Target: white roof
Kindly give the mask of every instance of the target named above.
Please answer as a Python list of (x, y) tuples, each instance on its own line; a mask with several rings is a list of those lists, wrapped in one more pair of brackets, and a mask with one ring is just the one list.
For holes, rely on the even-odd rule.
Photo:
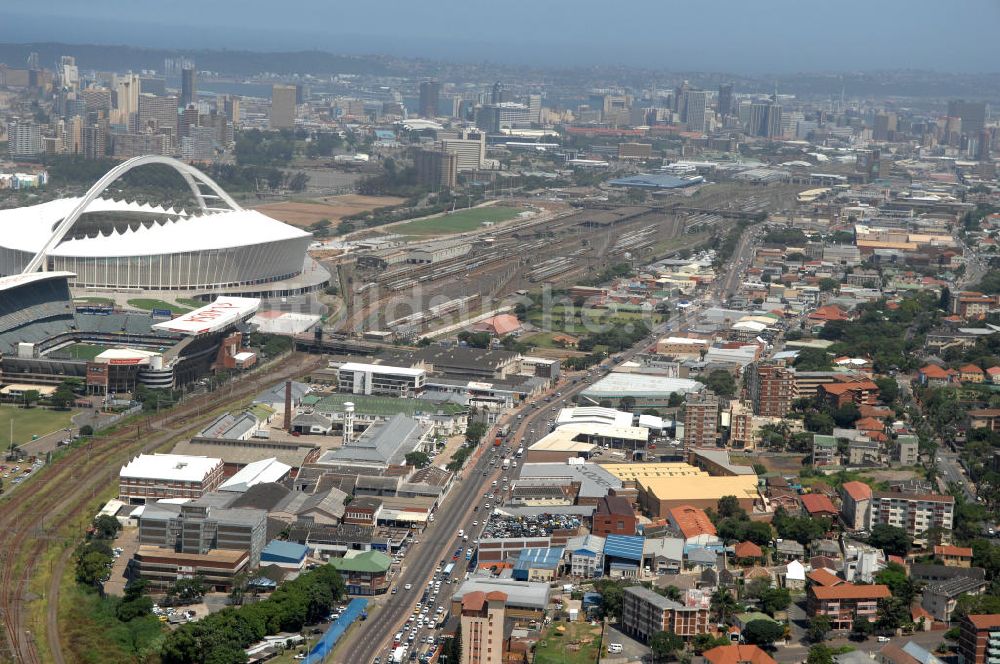
[(675, 378), (644, 374), (613, 372), (595, 383), (589, 388), (583, 391), (582, 395), (599, 400), (604, 397), (659, 395), (668, 395), (676, 392), (683, 393), (695, 392), (699, 391), (704, 387), (702, 383), (689, 379)]
[(222, 459), (209, 457), (167, 454), (142, 454), (132, 459), (127, 465), (122, 467), (120, 473), (120, 478), (139, 479), (149, 479), (169, 481), (196, 482), (202, 481), (208, 474), (223, 463)]
[(793, 560), (786, 565), (786, 579), (804, 581), (805, 579), (805, 568), (803, 564), (797, 560)]
[(95, 357), (94, 361), (99, 363), (112, 364), (148, 364), (151, 358), (160, 355), (159, 353), (145, 350), (128, 348), (113, 348), (104, 351)]
[(733, 324), (732, 329), (744, 329), (759, 333), (765, 330), (768, 326), (765, 324), (757, 321), (749, 320), (744, 320)]
[(420, 376), (426, 374), (425, 370), (387, 365), (372, 364), (348, 362), (340, 366), (338, 370), (352, 372), (367, 372), (388, 375), (415, 376)]
[(664, 428), (664, 419), (657, 416), (645, 414), (640, 414), (639, 416), (638, 423), (640, 427), (659, 430)]
[(556, 427), (568, 424), (589, 424), (612, 425), (626, 427), (631, 426), (633, 417), (631, 413), (595, 406), (593, 407), (573, 407), (561, 409), (556, 419)]
[(30, 283), (60, 278), (71, 278), (76, 276), (75, 273), (64, 271), (54, 271), (52, 272), (37, 272), (25, 274), (18, 274), (0, 277), (0, 291), (8, 290)]
[(681, 337), (672, 337), (661, 339), (660, 343), (666, 344), (691, 345), (703, 346), (707, 344), (707, 340), (700, 339)]
[(273, 458), (274, 457), (250, 463), (236, 473), (219, 487), (219, 491), (243, 492), (255, 485), (265, 483), (278, 482), (289, 474), (292, 467)]
[(212, 303), (171, 320), (152, 325), (152, 329), (189, 335), (196, 335), (221, 330), (235, 323), (248, 318), (257, 312), (261, 299), (255, 298), (220, 296)]
[[(137, 229), (86, 238), (65, 240), (49, 253), (53, 256), (79, 257), (142, 256), (230, 248), (236, 244), (261, 244), (311, 236), (311, 234), (253, 210), (223, 211), (200, 214), (134, 202), (99, 198), (90, 204), (85, 212), (125, 212), (150, 216)], [(0, 235), (4, 247), (34, 253), (40, 250), (51, 236), (55, 225), (72, 212), (81, 198), (65, 198), (27, 207), (0, 210)]]

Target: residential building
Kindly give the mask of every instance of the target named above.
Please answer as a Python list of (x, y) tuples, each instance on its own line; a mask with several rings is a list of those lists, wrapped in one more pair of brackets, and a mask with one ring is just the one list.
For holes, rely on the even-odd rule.
[(348, 362), (338, 367), (338, 391), (364, 395), (383, 395), (397, 397), (409, 397), (423, 393), (426, 376), (426, 370), (403, 367)]
[(706, 389), (699, 393), (689, 395), (685, 401), (684, 444), (688, 447), (715, 447), (718, 442), (718, 426), (720, 405), (718, 396)]
[(296, 97), (297, 91), (296, 86), (276, 84), (272, 86), (271, 105), (269, 123), (270, 129), (291, 129), (295, 127), (296, 109)]
[(12, 159), (37, 156), (44, 152), (44, 144), (42, 136), (41, 127), (31, 120), (16, 120), (7, 124), (8, 153)]
[(841, 499), (841, 514), (846, 527), (851, 530), (864, 530), (868, 528), (872, 498), (872, 491), (870, 486), (862, 482), (856, 481), (849, 481), (842, 484)]
[(810, 585), (808, 589), (807, 612), (810, 617), (827, 616), (830, 620), (832, 629), (850, 629), (855, 619), (866, 618), (873, 622), (877, 619), (878, 601), (892, 596), (888, 586), (878, 584), (868, 585), (857, 585), (849, 583), (841, 583), (833, 586)]
[(216, 458), (168, 454), (141, 454), (120, 469), (119, 499), (133, 505), (138, 505), (168, 498), (182, 498), (195, 499), (217, 488), (223, 480), (223, 460)]
[(624, 497), (613, 495), (608, 495), (598, 500), (593, 517), (591, 532), (595, 535), (604, 537), (610, 534), (627, 535), (635, 535), (638, 520), (630, 502)]
[(747, 396), (753, 407), (754, 414), (758, 415), (776, 417), (784, 417), (791, 408), (792, 401), (796, 398), (796, 390), (795, 371), (782, 363), (766, 362), (749, 364), (747, 374)]
[(1000, 657), (1000, 614), (981, 614), (979, 615), (969, 615), (962, 618), (959, 625), (959, 631), (958, 651), (960, 664), (985, 664), (996, 662)]
[(919, 440), (917, 436), (911, 435), (899, 435), (895, 442), (894, 455), (894, 460), (901, 465), (906, 466), (915, 466), (919, 461)]
[(811, 493), (800, 496), (803, 507), (808, 515), (815, 518), (825, 517), (832, 518), (836, 518), (838, 511), (829, 498), (825, 495), (817, 493)]
[(934, 548), (934, 556), (944, 565), (952, 567), (970, 568), (972, 566), (973, 550), (971, 547), (962, 547), (951, 545), (936, 545)]
[(715, 647), (704, 652), (702, 656), (708, 664), (777, 664), (775, 660), (768, 654), (757, 646), (745, 644), (735, 644)]
[(812, 457), (812, 465), (815, 467), (833, 465), (839, 465), (839, 457), (838, 446), (836, 438), (830, 435), (813, 434)]
[(891, 491), (874, 493), (872, 505), (870, 526), (885, 524), (903, 528), (916, 544), (923, 545), (927, 543), (927, 530), (937, 530), (945, 540), (950, 540), (953, 522), (954, 497), (949, 495), (929, 494), (916, 494)]
[(456, 154), (435, 150), (420, 150), (415, 153), (414, 160), (418, 183), (432, 188), (436, 190), (443, 189), (451, 189), (457, 186), (457, 167), (458, 159)]
[(661, 631), (672, 632), (686, 639), (709, 631), (709, 610), (707, 606), (700, 605), (690, 606), (668, 599), (649, 589), (642, 586), (629, 586), (624, 592), (622, 616), (619, 628), (625, 633), (647, 643), (652, 636)]
[(473, 591), (465, 594), (461, 600), (461, 664), (501, 664), (503, 660), (504, 623), (507, 595), (500, 591), (483, 592)]
[(963, 596), (974, 596), (982, 594), (986, 589), (988, 584), (985, 579), (980, 579), (968, 576), (959, 576), (950, 579), (934, 582), (925, 586), (922, 592), (921, 605), (936, 621), (949, 623), (957, 605), (958, 599)]

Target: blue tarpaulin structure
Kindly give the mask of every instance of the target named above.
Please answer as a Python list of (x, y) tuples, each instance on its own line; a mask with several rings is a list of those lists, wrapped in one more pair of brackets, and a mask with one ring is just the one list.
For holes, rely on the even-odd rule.
[(341, 615), (320, 638), (316, 645), (312, 648), (305, 660), (305, 664), (321, 664), (324, 660), (333, 650), (339, 639), (351, 624), (356, 620), (366, 611), (368, 600), (363, 598), (357, 598), (352, 600)]

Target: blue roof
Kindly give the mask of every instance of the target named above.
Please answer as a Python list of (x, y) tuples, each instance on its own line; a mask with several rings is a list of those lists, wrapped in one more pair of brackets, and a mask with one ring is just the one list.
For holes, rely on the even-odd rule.
[(261, 562), (287, 562), (298, 563), (305, 559), (309, 549), (307, 545), (279, 540), (272, 540), (265, 547), (262, 552), (261, 557)]
[(351, 600), (341, 615), (320, 638), (309, 654), (304, 664), (321, 664), (333, 650), (336, 644), (348, 627), (366, 612), (368, 600), (363, 598), (356, 598)]
[(556, 569), (560, 563), (563, 555), (564, 547), (550, 547), (548, 548), (526, 548), (521, 550), (515, 567), (517, 569)]
[(619, 186), (652, 189), (667, 189), (682, 188), (702, 183), (704, 180), (700, 176), (692, 178), (681, 178), (667, 174), (639, 174), (611, 180), (607, 183), (613, 186)]
[(630, 536), (610, 534), (606, 538), (604, 552), (605, 556), (615, 558), (619, 558), (641, 562), (642, 558), (645, 538), (641, 536)]

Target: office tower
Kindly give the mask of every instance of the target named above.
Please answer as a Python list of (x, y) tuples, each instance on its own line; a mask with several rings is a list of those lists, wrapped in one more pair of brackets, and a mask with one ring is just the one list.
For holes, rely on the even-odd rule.
[(673, 107), (674, 111), (680, 114), (682, 123), (686, 121), (685, 116), (685, 108), (687, 96), (690, 87), (688, 81), (684, 81), (674, 90)]
[(978, 138), (976, 158), (980, 161), (990, 161), (992, 135), (991, 130), (984, 128), (980, 133)]
[(438, 112), (440, 92), (441, 86), (439, 82), (433, 81), (424, 81), (419, 84), (419, 103), (418, 114), (423, 117), (428, 118), (437, 117)]
[(31, 157), (41, 154), (44, 150), (41, 128), (31, 120), (14, 120), (7, 125), (8, 142), (8, 152), (12, 158)]
[(503, 103), (504, 99), (504, 90), (502, 85), (499, 81), (494, 83), (492, 87), (491, 91), (490, 104), (499, 104)]
[(294, 85), (288, 85), (274, 84), (272, 88), (272, 94), (270, 116), (270, 129), (294, 129), (296, 113), (296, 89)]
[(718, 114), (723, 117), (732, 114), (733, 106), (733, 84), (723, 84), (719, 86), (717, 103), (718, 109)]
[(789, 411), (796, 395), (795, 371), (781, 363), (757, 362), (747, 366), (747, 395), (755, 415), (771, 417), (784, 417)]
[(749, 122), (747, 128), (748, 133), (753, 136), (773, 138), (781, 135), (782, 108), (772, 101), (751, 103), (749, 110)]
[(197, 86), (196, 71), (192, 66), (181, 69), (181, 95), (179, 101), (181, 108), (186, 108), (197, 101)]
[(480, 591), (467, 592), (462, 598), (461, 622), (461, 664), (501, 664), (503, 660), (504, 629), (506, 594), (499, 591), (484, 592)]
[(690, 91), (687, 93), (686, 120), (688, 130), (694, 132), (705, 133), (707, 129), (706, 120), (706, 113), (708, 110), (708, 93), (704, 91)]
[(176, 58), (164, 58), (164, 73), (169, 76), (179, 75), (185, 69), (194, 69), (194, 61), (189, 58), (181, 56)]
[(79, 73), (75, 62), (75, 58), (71, 56), (61, 56), (60, 61), (60, 84), (64, 90), (75, 91), (79, 89)]
[(184, 109), (180, 115), (177, 136), (181, 139), (184, 137), (189, 136), (191, 127), (199, 126), (199, 113), (196, 107), (192, 105)]
[(539, 94), (528, 94), (529, 119), (534, 124), (541, 124), (542, 100), (542, 96)]
[(130, 115), (138, 112), (138, 102), (141, 84), (139, 76), (131, 73), (121, 76), (116, 76), (115, 85), (115, 95), (116, 107), (120, 112), (124, 120), (127, 120)]
[(97, 113), (107, 115), (109, 114), (112, 106), (112, 96), (110, 90), (103, 88), (96, 88), (92, 87), (82, 90), (82, 97), (86, 114)]
[(233, 95), (227, 95), (223, 98), (222, 105), (222, 112), (233, 125), (239, 124), (240, 120), (240, 98)]
[(486, 151), (485, 132), (461, 131), (456, 139), (449, 138), (441, 140), (441, 147), (443, 151), (456, 156), (456, 166), (457, 172), (473, 171), (484, 168)]
[(38, 52), (30, 52), (28, 57), (26, 61), (27, 69), (30, 70), (37, 70), (41, 69), (40, 64), (40, 60)]
[(888, 141), (892, 140), (895, 134), (897, 126), (897, 117), (895, 113), (889, 112), (877, 114), (874, 118), (872, 136), (873, 141)]
[(150, 131), (154, 133), (167, 129), (172, 137), (176, 136), (178, 132), (178, 123), (177, 100), (176, 96), (157, 96), (150, 94), (140, 94), (138, 102), (139, 132)]
[(711, 391), (706, 389), (700, 393), (689, 395), (685, 401), (684, 440), (685, 447), (713, 447), (717, 445), (719, 413), (720, 407), (719, 398)]
[(416, 153), (414, 161), (417, 174), (418, 184), (429, 187), (435, 190), (454, 188), (457, 183), (457, 159), (456, 155), (440, 151), (426, 150), (421, 150)]
[(295, 84), (296, 94), (296, 98), (295, 100), (297, 105), (304, 104), (309, 97), (310, 93), (310, 88), (302, 84)]
[(951, 100), (948, 104), (948, 117), (954, 117), (961, 118), (961, 132), (967, 136), (974, 137), (978, 135), (985, 125), (986, 113), (986, 106), (985, 102), (980, 102), (960, 100)]

